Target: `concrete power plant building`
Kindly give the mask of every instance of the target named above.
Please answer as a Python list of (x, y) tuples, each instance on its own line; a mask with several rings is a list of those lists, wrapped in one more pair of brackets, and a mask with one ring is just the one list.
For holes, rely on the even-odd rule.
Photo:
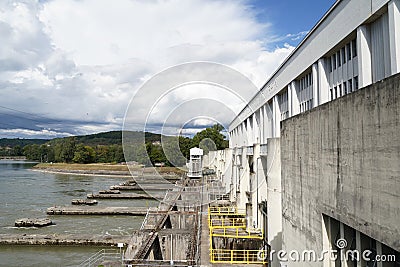
[[(400, 56), (400, 0), (338, 0), (311, 30), (305, 38), (273, 74), (229, 126), (229, 149), (209, 153), (209, 167), (215, 170), (233, 203), (240, 209), (245, 210), (248, 228), (262, 230), (266, 242), (271, 250), (288, 252), (284, 261), (271, 254), (270, 266), (400, 266)], [(303, 260), (289, 257), (289, 251), (301, 251), (312, 250), (318, 255), (325, 250), (338, 250), (336, 260), (326, 256), (319, 260)], [(374, 260), (340, 257), (350, 250), (371, 251), (369, 258)], [(395, 255), (389, 259), (376, 260), (376, 255)], [(337, 242), (344, 240), (346, 247)]]

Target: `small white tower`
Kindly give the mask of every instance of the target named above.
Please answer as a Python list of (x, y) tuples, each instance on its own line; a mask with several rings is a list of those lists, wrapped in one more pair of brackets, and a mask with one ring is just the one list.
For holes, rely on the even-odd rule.
[(187, 176), (191, 178), (201, 178), (202, 176), (202, 162), (203, 150), (195, 147), (190, 149), (190, 158), (188, 166), (189, 171)]

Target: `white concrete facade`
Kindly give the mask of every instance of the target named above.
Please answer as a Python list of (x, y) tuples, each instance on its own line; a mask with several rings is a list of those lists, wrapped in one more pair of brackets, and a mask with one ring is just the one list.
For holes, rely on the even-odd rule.
[[(281, 197), (280, 158), (271, 155), (279, 154), (276, 142), (279, 143), (281, 121), (304, 112), (400, 72), (400, 0), (338, 0), (268, 80), (260, 90), (231, 123), (229, 129), (229, 149), (217, 156), (221, 162), (229, 162), (229, 168), (224, 165), (212, 165), (224, 178), (224, 184), (239, 208), (246, 209), (252, 227), (263, 229), (264, 225), (268, 226), (266, 237), (272, 249), (280, 249), (281, 245), (277, 240), (281, 240), (282, 222), (282, 213), (279, 202)], [(268, 215), (264, 214), (258, 205), (264, 201), (267, 205)], [(258, 185), (258, 191), (253, 185)]]

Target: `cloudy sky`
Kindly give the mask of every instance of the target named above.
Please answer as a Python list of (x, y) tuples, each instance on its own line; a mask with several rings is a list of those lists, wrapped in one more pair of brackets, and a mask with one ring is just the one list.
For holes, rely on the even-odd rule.
[[(261, 86), (269, 76), (334, 2), (334, 0), (236, 0), (120, 0), (116, 1), (102, 0), (23, 0), (17, 1), (5, 0), (0, 2), (0, 138), (49, 138), (122, 129), (125, 113), (131, 100), (139, 89), (155, 75), (172, 66), (193, 61), (207, 61), (226, 65), (248, 77), (257, 87)], [(161, 114), (184, 114), (188, 116), (162, 117), (153, 116), (148, 122), (147, 129), (161, 133), (160, 124), (165, 126), (164, 133), (169, 134), (167, 125), (185, 125), (186, 133), (192, 133), (210, 123), (217, 121), (226, 125), (244, 104), (226, 95), (212, 86), (187, 86), (186, 92), (181, 86), (174, 94), (164, 98), (154, 110)], [(199, 104), (211, 114), (217, 114), (214, 119), (190, 113), (193, 106), (189, 102), (205, 96), (210, 98), (209, 104)], [(147, 114), (138, 113), (136, 119), (138, 131)], [(156, 99), (147, 99), (145, 94), (141, 99), (143, 103), (153, 103)], [(229, 102), (226, 112), (217, 102)], [(181, 107), (174, 110), (171, 105)]]

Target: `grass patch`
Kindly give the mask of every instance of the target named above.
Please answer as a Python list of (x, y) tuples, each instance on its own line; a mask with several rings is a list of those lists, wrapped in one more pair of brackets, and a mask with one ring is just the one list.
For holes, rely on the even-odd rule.
[[(36, 165), (35, 164), (34, 168), (41, 169), (48, 169), (67, 170), (65, 171), (72, 170), (95, 170), (114, 171), (129, 171), (127, 165), (123, 164), (110, 164), (102, 163), (88, 164), (84, 164), (54, 163), (53, 164), (49, 163), (40, 163)], [(140, 169), (139, 165), (137, 169)]]
[[(32, 167), (36, 169), (49, 170), (56, 170), (71, 171), (75, 170), (84, 171), (124, 171), (128, 172), (129, 170), (127, 164), (121, 164), (99, 163), (87, 164), (65, 163), (40, 163)], [(156, 167), (157, 172), (161, 174), (174, 174), (181, 175), (185, 173), (178, 168), (174, 167)], [(154, 172), (154, 168), (145, 168), (144, 173), (149, 174)], [(132, 169), (142, 170), (142, 166), (133, 166)]]

